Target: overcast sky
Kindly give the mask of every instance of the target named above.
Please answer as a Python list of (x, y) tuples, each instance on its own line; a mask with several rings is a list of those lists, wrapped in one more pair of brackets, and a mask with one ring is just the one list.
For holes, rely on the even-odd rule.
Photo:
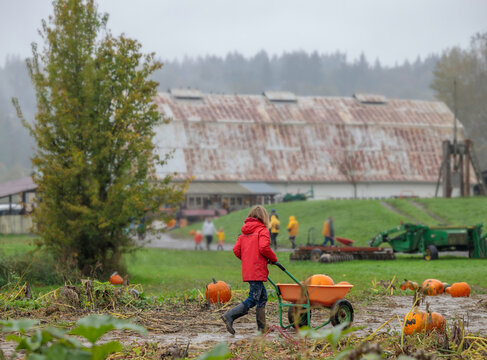
[[(101, 10), (110, 14), (109, 27), (114, 34), (124, 33), (139, 40), (144, 46), (144, 51), (155, 51), (162, 59), (169, 59), (211, 54), (220, 56), (234, 50), (249, 56), (263, 49), (272, 54), (280, 54), (285, 51), (302, 50), (310, 52), (328, 53), (337, 51), (346, 52), (349, 60), (356, 59), (363, 51), (371, 62), (377, 58), (384, 64), (393, 65), (406, 59), (413, 60), (419, 55), (423, 57), (431, 53), (439, 53), (446, 48), (458, 45), (466, 47), (474, 33), (487, 31), (487, 0), (294, 0), (117, 0), (98, 0)], [(51, 12), (51, 0), (0, 0), (0, 64), (4, 63), (7, 55), (30, 56), (30, 42), (39, 40), (37, 33), (42, 18), (46, 18)]]

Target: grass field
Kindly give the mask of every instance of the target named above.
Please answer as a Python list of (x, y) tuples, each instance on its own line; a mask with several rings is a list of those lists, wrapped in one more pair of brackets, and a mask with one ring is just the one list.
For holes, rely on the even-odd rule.
[[(321, 242), (321, 232), (324, 220), (330, 215), (334, 216), (335, 232), (337, 236), (354, 239), (359, 246), (368, 246), (368, 241), (381, 231), (396, 227), (402, 220), (409, 223), (409, 219), (385, 207), (380, 200), (327, 200), (323, 201), (309, 201), (282, 203), (272, 205), (279, 215), (281, 222), (281, 233), (278, 239), (279, 243), (284, 246), (289, 246), (286, 228), (289, 216), (295, 215), (300, 225), (297, 244), (306, 244), (309, 228), (315, 228), (316, 232), (317, 242)], [(423, 206), (424, 210), (417, 207), (408, 199), (390, 199), (385, 201), (417, 222), (429, 225), (436, 225), (440, 222), (429, 214), (434, 214), (438, 218), (444, 219), (446, 223), (454, 225), (460, 224), (473, 225), (480, 223), (487, 223), (487, 198), (465, 198), (439, 199), (414, 199), (415, 202)], [(234, 242), (239, 233), (248, 210), (240, 210), (214, 220), (216, 227), (223, 226), (226, 236), (226, 241)], [(173, 232), (176, 236), (184, 236), (189, 237), (189, 230), (201, 229), (201, 223), (196, 223), (186, 228), (177, 230)]]
[[(474, 292), (487, 293), (487, 282), (485, 275), (487, 268), (487, 259), (450, 258), (427, 262), (420, 257), (408, 256), (400, 256), (394, 261), (355, 261), (327, 264), (305, 261), (289, 263), (289, 252), (277, 252), (278, 260), (299, 280), (304, 280), (311, 274), (324, 273), (330, 275), (336, 282), (347, 281), (355, 285), (354, 292), (362, 293), (370, 288), (373, 280), (391, 280), (394, 276), (401, 281), (405, 278), (422, 283), (426, 278), (436, 278), (449, 283), (465, 281), (471, 285)], [(219, 280), (223, 280), (231, 284), (232, 288), (240, 288), (247, 289), (248, 284), (242, 283), (240, 261), (230, 252), (183, 251), (175, 250), (152, 249), (140, 251), (136, 254), (127, 258), (128, 267), (132, 282), (142, 284), (147, 292), (155, 294), (171, 295), (183, 293), (189, 289), (195, 288), (204, 291), (205, 285), (210, 282), (213, 277)], [(271, 278), (279, 282), (293, 282), (281, 270), (273, 266), (269, 266)]]
[[(420, 283), (427, 278), (436, 278), (449, 283), (465, 281), (471, 285), (474, 292), (487, 293), (487, 282), (485, 275), (487, 268), (487, 260), (450, 257), (444, 257), (440, 260), (427, 262), (419, 256), (399, 255), (395, 261), (353, 261), (329, 264), (315, 263), (309, 261), (289, 262), (289, 252), (277, 252), (278, 259), (298, 280), (304, 280), (310, 275), (318, 273), (328, 274), (337, 282), (345, 280), (355, 285), (354, 292), (359, 295), (370, 289), (373, 280), (391, 280), (395, 275), (398, 280), (406, 278)], [(164, 249), (143, 249), (133, 254), (127, 255), (125, 259), (132, 283), (140, 283), (148, 294), (173, 297), (193, 293), (198, 289), (204, 291), (205, 286), (213, 278), (226, 281), (235, 289), (247, 289), (248, 285), (242, 282), (240, 262), (231, 252), (170, 250)], [(32, 249), (32, 238), (27, 236), (0, 236), (0, 242), (4, 254), (13, 254)], [(279, 282), (288, 282), (292, 281), (277, 267), (270, 266), (270, 277)], [(43, 290), (49, 289), (54, 286), (45, 287), (40, 284), (36, 284)]]
[[(327, 273), (337, 281), (347, 280), (356, 286), (355, 291), (360, 292), (367, 290), (374, 278), (388, 280), (395, 276), (401, 280), (405, 278), (419, 282), (432, 277), (448, 282), (467, 281), (472, 285), (474, 291), (487, 293), (487, 282), (484, 278), (487, 270), (487, 260), (442, 257), (439, 261), (426, 262), (419, 256), (400, 256), (394, 261), (357, 261), (328, 264), (318, 264), (306, 261), (289, 263), (289, 253), (278, 253), (279, 259), (298, 279), (302, 280), (314, 273)], [(141, 283), (150, 294), (168, 296), (198, 289), (203, 290), (206, 284), (214, 277), (229, 282), (235, 288), (247, 288), (241, 281), (240, 264), (231, 252), (182, 251), (158, 249), (149, 249), (125, 256), (125, 260), (133, 283)], [(273, 204), (281, 218), (283, 231), (279, 239), (280, 246), (288, 244), (285, 228), (289, 215), (295, 215), (300, 223), (300, 234), (297, 242), (303, 244), (307, 241), (307, 230), (312, 227), (316, 228), (318, 236), (316, 241), (321, 242), (321, 228), (323, 219), (330, 215), (335, 216), (336, 235), (353, 239), (360, 245), (367, 245), (369, 239), (380, 231), (396, 226), (405, 217), (385, 207), (379, 200), (328, 200)], [(401, 212), (421, 222), (432, 225), (439, 223), (434, 217), (443, 219), (451, 224), (475, 224), (481, 222), (487, 223), (487, 201), (483, 198), (471, 198), (467, 199), (415, 199), (425, 210), (419, 208), (408, 200), (400, 199), (391, 199), (386, 201)], [(0, 256), (9, 256), (33, 249), (33, 237), (25, 236), (0, 236)], [(223, 226), (227, 235), (227, 242), (233, 243), (238, 235), (247, 210), (242, 210), (217, 219), (216, 226)], [(281, 271), (272, 266), (271, 276), (278, 281), (289, 281)], [(188, 236), (189, 230), (199, 228), (202, 224), (195, 224), (189, 227), (172, 232), (181, 236)]]
[(0, 235), (0, 243), (1, 245), (0, 250), (0, 254), (8, 256), (12, 255), (16, 253), (25, 253), (26, 251), (33, 250), (35, 247), (33, 243), (34, 237), (27, 235)]

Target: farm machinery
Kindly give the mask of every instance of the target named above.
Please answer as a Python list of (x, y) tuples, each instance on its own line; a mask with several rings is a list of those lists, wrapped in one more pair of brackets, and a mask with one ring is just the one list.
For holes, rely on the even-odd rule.
[(372, 247), (376, 247), (385, 242), (390, 244), (394, 252), (413, 253), (421, 252), (426, 260), (437, 260), (439, 251), (447, 251), (451, 250), (464, 251), (468, 251), (469, 257), (474, 258), (487, 258), (486, 244), (487, 240), (487, 234), (482, 236), (482, 230), (483, 224), (479, 224), (474, 226), (429, 226), (417, 224), (404, 223), (392, 229), (380, 233), (371, 240), (369, 244)]
[[(379, 233), (369, 243), (370, 247), (359, 247), (353, 246), (353, 240), (336, 237), (336, 240), (344, 246), (323, 246), (313, 244), (316, 237), (314, 228), (308, 229), (308, 240), (306, 246), (299, 246), (290, 256), (290, 260), (308, 260), (327, 263), (355, 260), (394, 260), (396, 252), (409, 253), (422, 253), (426, 260), (436, 260), (440, 251), (467, 251), (470, 258), (487, 258), (487, 233), (482, 235), (483, 224), (472, 226), (428, 226), (420, 224), (404, 223), (394, 228)], [(391, 247), (379, 247), (384, 243), (388, 243)]]
[(290, 256), (290, 260), (310, 260), (314, 262), (319, 262), (328, 263), (355, 260), (395, 260), (393, 249), (386, 247), (361, 247), (353, 246), (354, 241), (346, 238), (336, 237), (337, 242), (341, 243), (344, 246), (324, 246), (315, 244), (316, 238), (316, 231), (313, 227), (308, 230), (308, 239), (305, 246), (299, 246)]

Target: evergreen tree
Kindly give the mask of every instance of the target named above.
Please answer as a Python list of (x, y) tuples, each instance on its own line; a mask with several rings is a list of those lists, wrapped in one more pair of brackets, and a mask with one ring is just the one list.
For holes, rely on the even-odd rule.
[[(154, 154), (154, 127), (164, 121), (152, 100), (158, 83), (147, 79), (153, 72), (161, 67), (152, 54), (143, 56), (138, 42), (123, 36), (115, 37), (106, 30), (107, 15), (99, 14), (94, 0), (54, 0), (54, 15), (43, 21), (41, 32), (45, 45), (41, 53), (33, 43), (33, 56), (27, 63), (36, 93), (37, 111), (33, 126), (24, 121), (35, 141), (38, 149), (33, 159), (39, 200), (34, 215), (34, 222), (42, 244), (56, 256), (60, 263), (70, 266), (75, 264), (83, 274), (92, 274), (101, 270), (107, 272), (121, 266), (121, 254), (134, 248), (134, 241), (127, 230), (132, 219), (146, 218), (145, 223), (148, 228), (158, 215), (163, 204), (173, 204), (181, 200), (183, 190), (170, 184), (171, 177), (156, 179), (155, 167), (165, 163)], [(21, 119), (20, 106), (14, 101)]]

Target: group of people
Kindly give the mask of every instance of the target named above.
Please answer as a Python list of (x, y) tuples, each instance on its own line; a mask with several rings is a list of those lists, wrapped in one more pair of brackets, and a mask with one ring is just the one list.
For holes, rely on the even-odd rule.
[[(270, 218), (269, 228), (270, 236), (270, 242), (272, 247), (276, 250), (277, 248), (277, 238), (280, 232), (280, 221), (275, 209), (271, 209)], [(324, 223), (322, 233), (324, 239), (322, 245), (326, 246), (329, 241), (331, 246), (334, 246), (335, 240), (334, 227), (333, 222), (333, 218), (331, 215)], [(293, 249), (296, 247), (296, 238), (298, 234), (299, 224), (295, 217), (290, 215), (287, 227), (288, 232), (290, 241)]]
[(225, 239), (225, 234), (221, 225), (217, 232), (217, 230), (211, 218), (206, 218), (202, 226), (202, 230), (196, 231), (194, 238), (195, 246), (195, 250), (202, 250), (203, 248), (201, 244), (204, 235), (206, 242), (207, 250), (210, 250), (210, 246), (213, 241), (213, 236), (216, 234), (218, 242), (217, 250), (223, 250), (223, 243)]

